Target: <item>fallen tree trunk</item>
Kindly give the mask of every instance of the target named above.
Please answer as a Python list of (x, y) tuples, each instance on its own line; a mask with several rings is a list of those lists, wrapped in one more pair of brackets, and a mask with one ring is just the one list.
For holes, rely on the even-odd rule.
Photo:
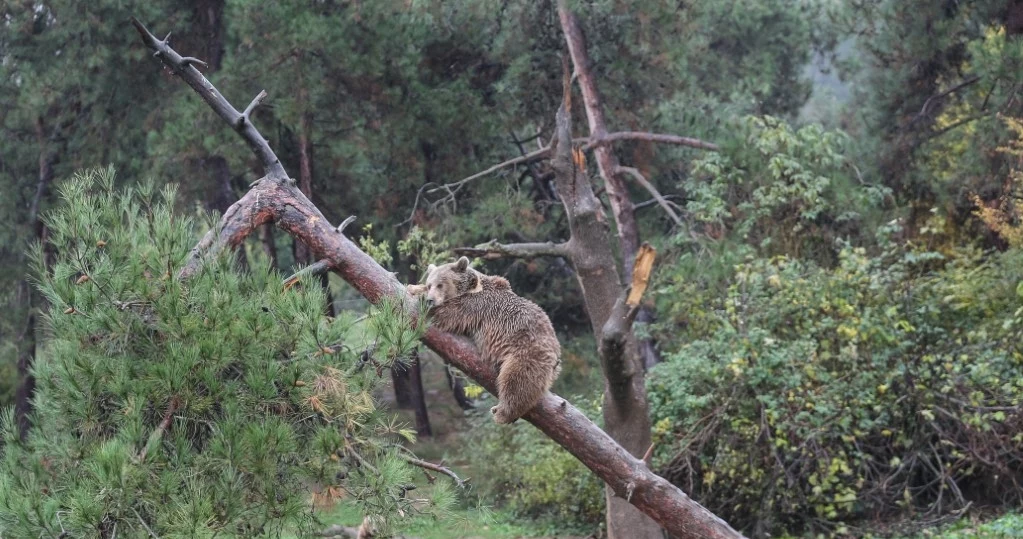
[[(204, 270), (204, 260), (218, 251), (236, 246), (262, 225), (272, 222), (304, 243), (322, 261), (374, 304), (389, 295), (411, 301), (402, 284), (330, 223), (286, 174), (277, 157), (249, 119), (251, 112), (266, 94), (262, 91), (243, 112), (237, 111), (195, 67), (201, 61), (180, 55), (170, 47), (167, 41), (156, 38), (139, 21), (132, 20), (147, 46), (155, 51), (156, 56), (202, 96), (220, 116), (240, 134), (260, 160), (266, 173), (247, 194), (225, 212), (220, 225), (208, 233), (193, 250), (179, 277), (184, 278)], [(742, 536), (675, 486), (652, 472), (643, 461), (633, 456), (564, 399), (550, 393), (523, 417), (572, 454), (608, 484), (609, 489), (651, 517), (676, 538), (733, 538)], [(431, 328), (424, 334), (424, 343), (490, 392), (496, 394), (496, 377), (471, 344), (450, 334)]]

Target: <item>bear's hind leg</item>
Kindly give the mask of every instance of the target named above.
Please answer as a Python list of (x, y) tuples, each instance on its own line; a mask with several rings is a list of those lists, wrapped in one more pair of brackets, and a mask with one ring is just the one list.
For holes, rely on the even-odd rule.
[(496, 423), (503, 424), (512, 423), (531, 409), (538, 403), (548, 389), (550, 377), (544, 365), (532, 363), (533, 359), (509, 358), (502, 362), (497, 382), (499, 404), (491, 409)]

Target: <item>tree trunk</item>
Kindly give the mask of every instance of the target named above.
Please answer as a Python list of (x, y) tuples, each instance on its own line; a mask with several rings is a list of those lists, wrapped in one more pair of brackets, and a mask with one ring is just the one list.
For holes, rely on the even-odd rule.
[[(20, 338), (17, 363), (18, 380), (15, 395), (15, 417), (22, 440), (27, 436), (31, 423), (29, 419), (32, 408), (32, 401), (36, 383), (31, 371), (37, 349), (36, 334), (36, 310), (37, 306), (35, 289), (27, 278), (20, 283), (21, 292), (19, 296), (26, 308), (26, 323), (24, 331)], [(46, 130), (42, 117), (37, 117), (35, 124), (35, 133), (39, 152), (37, 188), (29, 208), (28, 223), (37, 241), (45, 244), (46, 228), (39, 215), (54, 176), (53, 165), (55, 158), (49, 147)]]
[(417, 434), (421, 437), (428, 437), (432, 436), (432, 431), (429, 420), (425, 399), (425, 392), (423, 387), (421, 371), (421, 361), (418, 353), (414, 355), (408, 370), (410, 381), (409, 385), (412, 391), (411, 397), (415, 418), (415, 422)]
[(396, 407), (403, 410), (413, 409), (412, 399), (411, 378), (410, 373), (411, 367), (399, 364), (395, 364), (391, 369), (391, 375)]
[(265, 254), (266, 254), (270, 261), (271, 267), (275, 268), (279, 268), (277, 254), (277, 250), (274, 235), (274, 227), (270, 224), (265, 224), (259, 228), (259, 238)]
[[(651, 428), (643, 374), (644, 362), (640, 356), (640, 349), (630, 331), (619, 358), (602, 358), (606, 383), (603, 410), (606, 432), (635, 456), (642, 456), (651, 444)], [(639, 245), (639, 236), (633, 207), (616, 158), (609, 144), (595, 147), (594, 152), (616, 222), (625, 275), (631, 275)], [(585, 38), (577, 17), (568, 8), (565, 0), (558, 0), (559, 17), (582, 94), (592, 140), (608, 135), (600, 98), (590, 67)], [(659, 539), (663, 535), (657, 523), (606, 488), (608, 535), (610, 539), (635, 538)], [(603, 245), (595, 238), (584, 247), (577, 239), (578, 227), (572, 226), (572, 250), (586, 249), (590, 254), (605, 252), (601, 256), (604, 273), (599, 279), (613, 281), (619, 292), (602, 293), (586, 303), (598, 342), (605, 323), (622, 288), (617, 272), (610, 272), (616, 265), (608, 242)], [(567, 137), (564, 144), (571, 144), (570, 124), (568, 134), (559, 133), (559, 149), (555, 159), (555, 169), (559, 175), (559, 190), (567, 209), (570, 203), (564, 197), (574, 194), (595, 199), (587, 179), (577, 169), (567, 154), (562, 155), (560, 137)], [(598, 292), (589, 289), (581, 270), (579, 276), (585, 295), (590, 297)], [(566, 88), (566, 104), (569, 100), (571, 88)]]
[[(36, 351), (34, 306), (29, 302), (27, 326), (20, 340), (19, 345), (17, 365), (18, 383), (15, 396), (15, 414), (19, 435), (22, 440), (26, 439), (30, 428), (31, 422), (29, 418), (32, 408), (31, 400), (34, 394), (35, 386), (35, 380), (30, 371)], [(32, 294), (31, 289), (27, 293)]]
[(445, 372), (449, 387), (456, 402), (463, 411), (474, 410), (475, 406), (465, 393), (464, 381), (460, 376), (452, 375), (451, 366), (444, 364)]

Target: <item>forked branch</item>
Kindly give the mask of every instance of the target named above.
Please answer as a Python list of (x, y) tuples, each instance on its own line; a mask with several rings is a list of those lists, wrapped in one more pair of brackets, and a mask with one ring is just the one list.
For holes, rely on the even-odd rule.
[(618, 166), (616, 170), (620, 173), (624, 173), (630, 176), (645, 189), (646, 189), (670, 217), (678, 226), (682, 226), (683, 222), (665, 198), (661, 194), (643, 175), (639, 170), (633, 167)]
[(137, 18), (132, 17), (131, 21), (147, 46), (154, 51), (154, 55), (199, 94), (222, 119), (235, 128), (260, 160), (265, 170), (266, 176), (279, 181), (288, 181), (288, 177), (282, 165), (264, 137), (259, 132), (248, 118), (254, 108), (266, 95), (264, 90), (246, 109), (244, 113), (240, 112), (196, 69), (195, 64), (205, 63), (191, 57), (183, 57), (172, 48), (169, 43), (170, 33), (163, 41), (154, 36)]
[[(469, 478), (463, 480), (453, 471), (446, 467), (426, 461), (407, 455), (402, 455), (401, 458), (407, 462), (418, 467), (446, 475), (452, 479), (459, 488), (465, 488)], [(432, 484), (433, 478), (429, 474), (427, 476)]]

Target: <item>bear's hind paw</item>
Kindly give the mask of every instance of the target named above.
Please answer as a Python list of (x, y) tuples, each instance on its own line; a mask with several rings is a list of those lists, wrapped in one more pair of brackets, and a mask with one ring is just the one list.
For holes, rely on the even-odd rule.
[(509, 424), (515, 422), (518, 418), (511, 415), (504, 409), (502, 409), (500, 405), (491, 408), (491, 412), (494, 416), (495, 422), (499, 424)]

